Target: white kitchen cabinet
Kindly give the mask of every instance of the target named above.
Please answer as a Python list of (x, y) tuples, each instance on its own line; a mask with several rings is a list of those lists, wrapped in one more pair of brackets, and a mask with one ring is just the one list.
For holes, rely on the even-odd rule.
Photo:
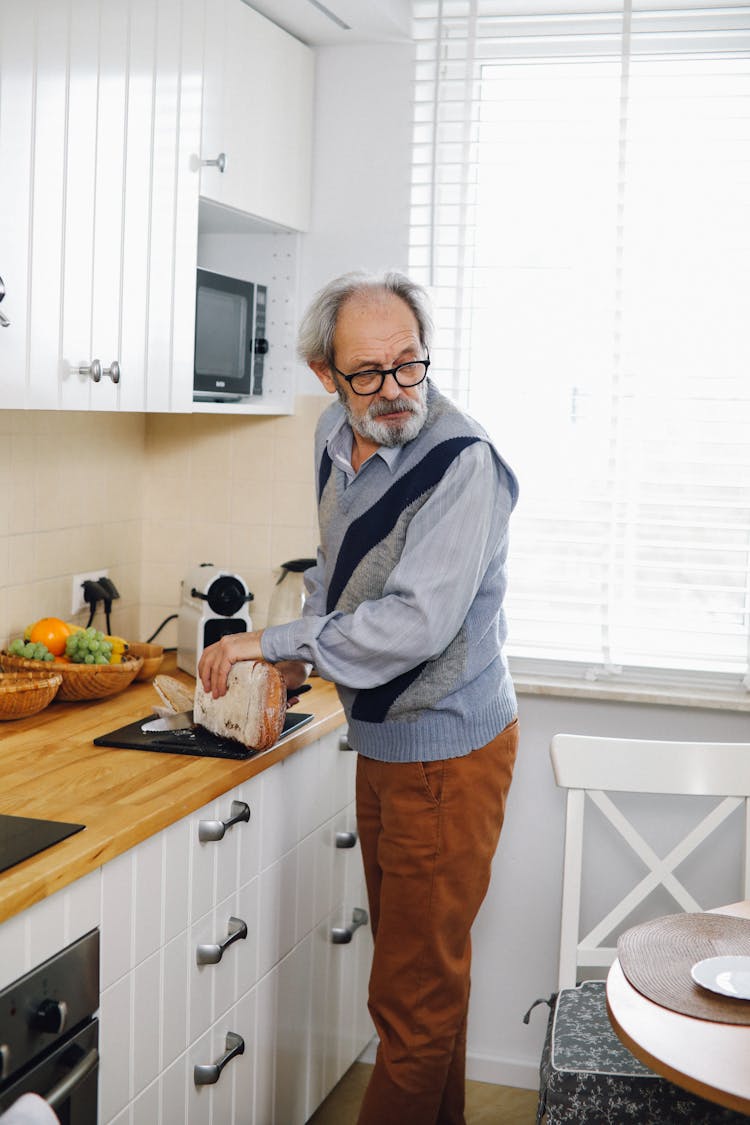
[[(135, 0), (117, 5), (104, 0), (76, 0), (62, 6), (55, 0), (30, 0), (0, 8), (0, 274), (7, 288), (2, 310), (11, 323), (0, 331), (0, 371), (4, 388), (2, 406), (102, 410), (190, 410), (192, 403), (192, 361), (197, 243), (204, 0)], [(105, 374), (96, 382), (94, 359)]]
[[(365, 1000), (372, 946), (368, 926), (359, 926), (348, 944), (333, 944), (331, 930), (350, 921), (354, 910), (366, 906), (353, 803), (355, 754), (340, 750), (341, 731), (331, 732), (104, 866), (101, 875), (102, 995), (102, 1044), (100, 1122), (113, 1125), (131, 1108), (134, 1121), (161, 1106), (148, 1125), (173, 1125), (172, 1107), (184, 1105), (189, 1125), (302, 1125), (373, 1037)], [(244, 1052), (227, 1062), (217, 1083), (196, 1087), (193, 1067), (215, 1062), (225, 1053), (227, 1033), (242, 1035)], [(197, 965), (197, 945), (219, 944), (229, 935), (231, 917), (244, 921), (248, 935), (229, 943), (217, 963)], [(236, 815), (242, 802), (250, 808), (250, 821), (239, 820), (214, 840), (199, 841), (199, 823), (224, 824)]]
[[(243, 214), (250, 215), (285, 228), (305, 231), (310, 222), (314, 56), (313, 51), (239, 0), (208, 0), (204, 70), (201, 195), (206, 199)], [(222, 153), (225, 160), (224, 170), (205, 161), (217, 161)]]
[[(367, 924), (357, 928), (348, 944), (333, 944), (331, 928), (345, 925), (365, 903), (359, 846), (336, 847), (336, 837), (356, 835), (353, 801), (355, 754), (340, 750), (341, 733), (333, 731), (0, 926), (0, 988), (98, 925), (101, 937), (99, 1122), (103, 1125), (175, 1125), (303, 1125), (374, 1034), (365, 1005), (372, 945)], [(225, 1053), (228, 1033), (242, 1036), (244, 1051), (226, 1063), (218, 1082), (196, 1087), (193, 1067), (214, 1063)], [(197, 965), (196, 946), (225, 940), (233, 916), (245, 921), (248, 935), (229, 944), (217, 963)], [(236, 815), (240, 801), (250, 807), (250, 817), (213, 834), (222, 838), (200, 841), (200, 822), (221, 826)]]

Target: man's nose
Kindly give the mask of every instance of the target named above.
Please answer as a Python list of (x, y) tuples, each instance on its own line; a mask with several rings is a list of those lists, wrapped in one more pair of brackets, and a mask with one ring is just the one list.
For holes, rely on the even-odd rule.
[(383, 384), (380, 391), (380, 395), (390, 400), (394, 400), (399, 397), (402, 389), (397, 382), (393, 373), (389, 372), (385, 377)]

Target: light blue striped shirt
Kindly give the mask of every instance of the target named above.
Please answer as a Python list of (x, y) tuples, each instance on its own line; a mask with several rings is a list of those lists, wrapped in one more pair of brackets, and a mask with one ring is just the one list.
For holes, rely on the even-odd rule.
[[(487, 442), (475, 442), (459, 454), (410, 525), (403, 553), (386, 581), (381, 599), (361, 603), (352, 614), (326, 613), (326, 590), (321, 581), (325, 566), (319, 549), (317, 566), (305, 572), (306, 600), (302, 619), (265, 629), (260, 643), (266, 660), (301, 659), (312, 663), (322, 677), (352, 689), (373, 688), (440, 654), (456, 636), (477, 593), (484, 574), (507, 530), (510, 508), (498, 503), (498, 496), (507, 496), (507, 484)], [(334, 467), (344, 472), (348, 488), (355, 488), (379, 457), (394, 475), (405, 447), (382, 447), (355, 472), (351, 464), (352, 432), (342, 411), (325, 441)]]

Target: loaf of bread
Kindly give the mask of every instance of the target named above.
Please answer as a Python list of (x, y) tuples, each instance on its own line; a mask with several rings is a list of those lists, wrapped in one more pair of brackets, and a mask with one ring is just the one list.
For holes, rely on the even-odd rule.
[(273, 746), (282, 733), (286, 709), (286, 691), (285, 682), (279, 671), (271, 664), (261, 661), (243, 661), (234, 664), (229, 672), (226, 695), (216, 699), (204, 690), (200, 678), (196, 682), (194, 705), (194, 721), (217, 735), (235, 740), (252, 749), (263, 750)]
[(154, 678), (153, 685), (162, 702), (164, 712), (180, 713), (192, 710), (194, 703), (194, 693), (180, 681), (173, 677), (161, 674)]

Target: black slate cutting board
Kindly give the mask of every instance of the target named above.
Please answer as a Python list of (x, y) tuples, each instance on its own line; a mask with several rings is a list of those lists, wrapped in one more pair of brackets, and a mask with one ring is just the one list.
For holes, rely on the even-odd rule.
[[(252, 750), (234, 740), (219, 737), (200, 727), (161, 732), (143, 732), (142, 724), (157, 718), (158, 714), (153, 714), (94, 739), (94, 745), (108, 747), (240, 760), (248, 759), (264, 751)], [(289, 711), (285, 717), (284, 726), (279, 741), (313, 719), (312, 714)]]

